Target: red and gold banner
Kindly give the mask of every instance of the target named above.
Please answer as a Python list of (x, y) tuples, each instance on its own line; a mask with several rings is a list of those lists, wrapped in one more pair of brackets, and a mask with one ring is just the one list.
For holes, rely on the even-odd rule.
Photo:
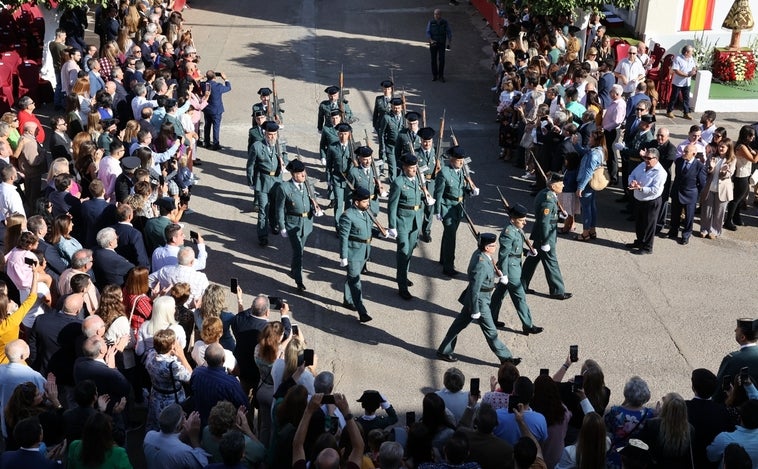
[(699, 31), (712, 29), (712, 22), (715, 3), (715, 0), (684, 0), (684, 6), (681, 24), (681, 31)]

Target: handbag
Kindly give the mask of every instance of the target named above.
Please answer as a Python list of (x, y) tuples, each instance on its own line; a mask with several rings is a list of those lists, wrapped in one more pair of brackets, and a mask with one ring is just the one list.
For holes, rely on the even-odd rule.
[(749, 181), (750, 185), (758, 185), (758, 169), (756, 169), (751, 175), (749, 178)]
[(609, 179), (607, 174), (607, 170), (604, 164), (595, 169), (590, 180), (589, 185), (593, 190), (597, 191), (601, 191), (607, 187), (609, 183)]

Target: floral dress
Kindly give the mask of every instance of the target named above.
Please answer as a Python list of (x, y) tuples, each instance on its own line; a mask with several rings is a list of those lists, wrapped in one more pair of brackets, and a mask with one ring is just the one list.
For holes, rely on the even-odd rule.
[(145, 367), (151, 379), (152, 386), (148, 403), (148, 412), (146, 426), (146, 431), (153, 430), (159, 430), (158, 418), (163, 409), (174, 403), (181, 403), (186, 397), (181, 384), (189, 382), (192, 373), (184, 367), (175, 356), (168, 354), (158, 354), (152, 349), (147, 352)]
[(608, 452), (607, 464), (607, 468), (612, 469), (621, 469), (621, 458), (617, 449), (627, 445), (630, 438), (637, 438), (641, 431), (644, 427), (645, 423), (654, 417), (654, 410), (646, 407), (639, 410), (630, 410), (620, 406), (613, 406), (605, 416), (605, 425), (611, 439), (612, 446), (612, 450)]

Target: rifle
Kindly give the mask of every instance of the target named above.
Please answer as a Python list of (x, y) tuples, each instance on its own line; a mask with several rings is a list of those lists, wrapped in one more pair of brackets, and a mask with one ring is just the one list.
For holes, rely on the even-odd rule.
[[(421, 189), (424, 194), (426, 204), (429, 206), (434, 205), (435, 200), (430, 194), (426, 186), (426, 183), (420, 169), (417, 167), (416, 175), (419, 185)], [(408, 141), (408, 145), (411, 155), (415, 156), (415, 152), (413, 146), (413, 142)]]
[[(388, 233), (386, 229), (382, 226), (378, 220), (371, 211), (370, 207), (365, 211), (373, 223), (381, 233), (382, 237), (388, 237)], [(341, 173), (347, 184), (350, 190), (353, 192), (355, 191), (355, 185), (349, 180), (344, 172)]]
[[(526, 244), (528, 248), (531, 252), (535, 252), (535, 250), (531, 242), (526, 236), (522, 229), (519, 229)], [(500, 190), (499, 186), (496, 186), (499, 195), (506, 209), (506, 211), (510, 211), (510, 206)]]
[(282, 154), (282, 147), (284, 146), (286, 150), (286, 143), (280, 143), (279, 138), (277, 133), (277, 139), (275, 144), (275, 148), (276, 154), (279, 164), (278, 172), (280, 176), (283, 172), (288, 172), (285, 167)]
[(273, 118), (279, 125), (283, 124), (283, 120), (282, 115), (285, 111), (279, 106), (285, 102), (284, 99), (279, 99), (277, 92), (276, 83), (276, 79), (275, 74), (272, 78), (272, 97), (270, 105), (267, 109), (273, 114)]
[[(546, 174), (537, 159), (535, 157), (534, 162), (541, 175), (545, 180), (545, 181), (547, 185), (547, 179)], [(567, 217), (567, 213), (563, 207), (562, 206), (560, 202), (556, 196), (556, 203), (561, 213), (564, 218)]]
[(441, 149), (445, 125), (445, 121), (446, 109), (443, 109), (443, 115), (440, 119), (440, 127), (437, 145), (436, 144), (435, 152), (436, 158), (435, 163), (435, 167), (433, 173), (433, 178), (435, 178), (441, 169), (441, 160), (442, 156)]
[(350, 124), (349, 120), (347, 118), (345, 108), (345, 100), (344, 95), (349, 94), (349, 90), (345, 90), (344, 85), (344, 78), (343, 65), (341, 68), (339, 75), (339, 86), (340, 90), (338, 96), (338, 107), (342, 118), (342, 122)]
[[(314, 216), (319, 217), (323, 215), (323, 211), (321, 207), (316, 200), (315, 193), (309, 180), (306, 173), (305, 181), (304, 182), (307, 194), (311, 204), (314, 211)], [(302, 161), (302, 157), (300, 153), (299, 147), (296, 146), (296, 150), (299, 160)]]
[[(476, 228), (471, 218), (463, 206), (461, 206), (463, 214), (466, 220), (471, 232), (475, 238), (477, 242), (479, 242), (480, 234)], [(502, 277), (503, 275), (502, 271), (498, 268), (495, 261), (492, 257), (488, 256), (493, 266), (495, 273), (496, 277)]]
[[(383, 189), (382, 184), (379, 179), (379, 174), (378, 169), (376, 165), (376, 161), (372, 155), (371, 160), (371, 164), (373, 176), (377, 189), (381, 197), (384, 193)], [(364, 129), (365, 143), (367, 147), (371, 148), (369, 142), (369, 137), (366, 129)]]
[[(471, 160), (470, 157), (464, 158), (463, 172), (464, 178), (469, 186), (469, 188), (473, 191), (477, 189), (477, 187), (474, 183), (471, 177), (472, 172), (471, 171), (468, 164)], [(458, 142), (451, 125), (451, 137), (453, 146), (458, 146)]]
[(402, 109), (403, 115), (403, 123), (404, 127), (408, 128), (407, 118), (406, 120), (407, 108), (407, 103), (405, 95), (405, 91), (404, 88), (401, 92)]
[(426, 127), (427, 123), (426, 114), (426, 110), (425, 99), (422, 104), (422, 126), (425, 127)]

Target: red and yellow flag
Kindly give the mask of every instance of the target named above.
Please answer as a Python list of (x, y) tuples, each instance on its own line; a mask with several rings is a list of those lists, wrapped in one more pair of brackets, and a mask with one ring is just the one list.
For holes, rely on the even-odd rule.
[(681, 31), (699, 31), (712, 29), (712, 22), (715, 3), (715, 0), (685, 0), (681, 24)]

